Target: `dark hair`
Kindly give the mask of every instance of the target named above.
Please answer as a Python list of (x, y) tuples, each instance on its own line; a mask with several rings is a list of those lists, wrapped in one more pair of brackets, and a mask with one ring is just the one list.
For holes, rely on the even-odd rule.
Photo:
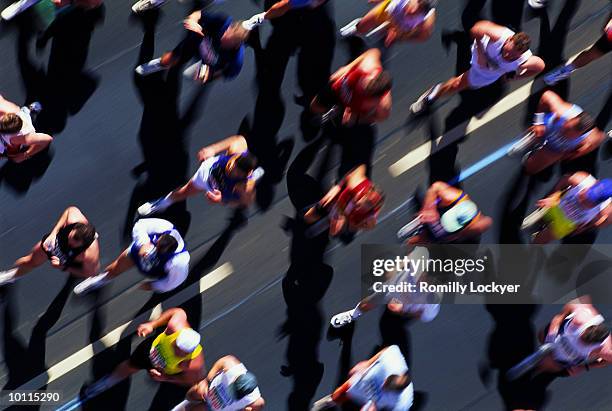
[(589, 114), (585, 112), (582, 112), (576, 116), (577, 122), (575, 128), (575, 129), (580, 130), (584, 132), (590, 131), (592, 129), (596, 126), (595, 121)]
[(418, 0), (419, 8), (423, 11), (425, 12), (431, 10), (436, 5), (437, 1), (435, 0)]
[(368, 96), (381, 96), (387, 93), (391, 89), (392, 85), (392, 79), (390, 73), (386, 71), (383, 71), (370, 81), (364, 89), (364, 94)]
[(257, 160), (255, 156), (250, 153), (245, 153), (238, 157), (235, 162), (235, 167), (243, 172), (248, 173), (254, 170), (257, 166)]
[(581, 336), (582, 341), (588, 344), (594, 344), (601, 343), (610, 335), (610, 331), (603, 323), (598, 325), (590, 326), (585, 330)]
[(158, 254), (167, 254), (173, 252), (177, 249), (178, 245), (177, 241), (174, 237), (169, 234), (164, 234), (160, 236), (156, 245), (156, 249)]
[(74, 240), (80, 242), (84, 246), (88, 247), (92, 244), (95, 239), (96, 233), (95, 227), (91, 224), (79, 223), (75, 223), (73, 226), (71, 231), (74, 233)]
[(14, 113), (7, 113), (0, 118), (0, 132), (5, 133), (15, 133), (22, 129), (23, 123), (22, 119), (18, 115)]
[(529, 35), (523, 32), (519, 32), (519, 33), (514, 34), (511, 38), (515, 48), (519, 51), (523, 53), (529, 50), (530, 45), (531, 41)]
[(402, 391), (411, 384), (411, 379), (408, 373), (401, 375), (391, 375), (385, 379), (383, 386), (384, 389), (390, 391)]

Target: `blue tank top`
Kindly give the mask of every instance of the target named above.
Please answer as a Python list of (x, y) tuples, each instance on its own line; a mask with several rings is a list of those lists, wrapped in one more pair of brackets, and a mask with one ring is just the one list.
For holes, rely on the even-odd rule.
[(545, 135), (546, 147), (557, 152), (568, 152), (574, 150), (586, 139), (590, 132), (590, 130), (577, 138), (568, 138), (563, 135), (561, 129), (566, 122), (583, 112), (583, 109), (576, 105), (573, 105), (558, 118), (555, 117), (554, 113), (546, 113), (545, 120), (546, 133)]
[(238, 179), (229, 177), (226, 171), (226, 167), (229, 161), (234, 155), (222, 155), (211, 167), (208, 180), (209, 186), (220, 191), (222, 195), (222, 201), (225, 203), (231, 201), (239, 200), (240, 195), (234, 191), (237, 184), (242, 183), (248, 180), (248, 178), (240, 178)]
[[(163, 254), (158, 254), (154, 250), (144, 257), (139, 255), (140, 248), (135, 242), (131, 247), (129, 253), (139, 271), (147, 277), (157, 279), (163, 278), (167, 275), (165, 268), (166, 263), (172, 259), (176, 255), (187, 252), (183, 244), (182, 249), (174, 252)], [(157, 245), (159, 238), (163, 235), (172, 233), (170, 231), (166, 231), (161, 233), (150, 234), (149, 237), (152, 244)]]

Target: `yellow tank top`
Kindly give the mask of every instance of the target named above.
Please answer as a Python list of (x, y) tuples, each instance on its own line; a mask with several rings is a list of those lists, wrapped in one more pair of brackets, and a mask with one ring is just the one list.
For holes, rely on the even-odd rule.
[(193, 352), (186, 356), (180, 357), (176, 355), (172, 344), (177, 338), (180, 331), (178, 331), (170, 335), (163, 333), (156, 337), (152, 344), (149, 356), (151, 362), (154, 367), (167, 375), (172, 375), (181, 373), (183, 371), (179, 367), (180, 363), (187, 360), (191, 360), (195, 358), (201, 353), (202, 348), (199, 344)]

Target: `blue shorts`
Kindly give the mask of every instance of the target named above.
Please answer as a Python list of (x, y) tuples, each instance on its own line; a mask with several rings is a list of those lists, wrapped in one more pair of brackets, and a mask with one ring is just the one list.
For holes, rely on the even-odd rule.
[(313, 2), (313, 0), (290, 0), (290, 2), (289, 2), (292, 8), (302, 8), (310, 6)]

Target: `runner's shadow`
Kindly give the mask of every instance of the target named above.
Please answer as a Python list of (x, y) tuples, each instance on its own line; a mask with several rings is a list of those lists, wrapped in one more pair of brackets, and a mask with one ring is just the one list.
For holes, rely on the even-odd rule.
[[(17, 328), (17, 313), (13, 304), (14, 295), (11, 289), (5, 290), (2, 303), (4, 307), (3, 330), (3, 356), (8, 372), (8, 379), (2, 390), (14, 390), (34, 378), (47, 372), (46, 357), (46, 345), (47, 335), (51, 329), (57, 322), (74, 286), (75, 282), (74, 277), (69, 277), (61, 290), (51, 303), (47, 310), (38, 320), (33, 328), (29, 342), (26, 347), (15, 332)], [(46, 390), (46, 382), (40, 382), (41, 390)], [(35, 410), (40, 409), (40, 406), (31, 406), (30, 409)], [(23, 407), (12, 407), (7, 409), (21, 409)]]

